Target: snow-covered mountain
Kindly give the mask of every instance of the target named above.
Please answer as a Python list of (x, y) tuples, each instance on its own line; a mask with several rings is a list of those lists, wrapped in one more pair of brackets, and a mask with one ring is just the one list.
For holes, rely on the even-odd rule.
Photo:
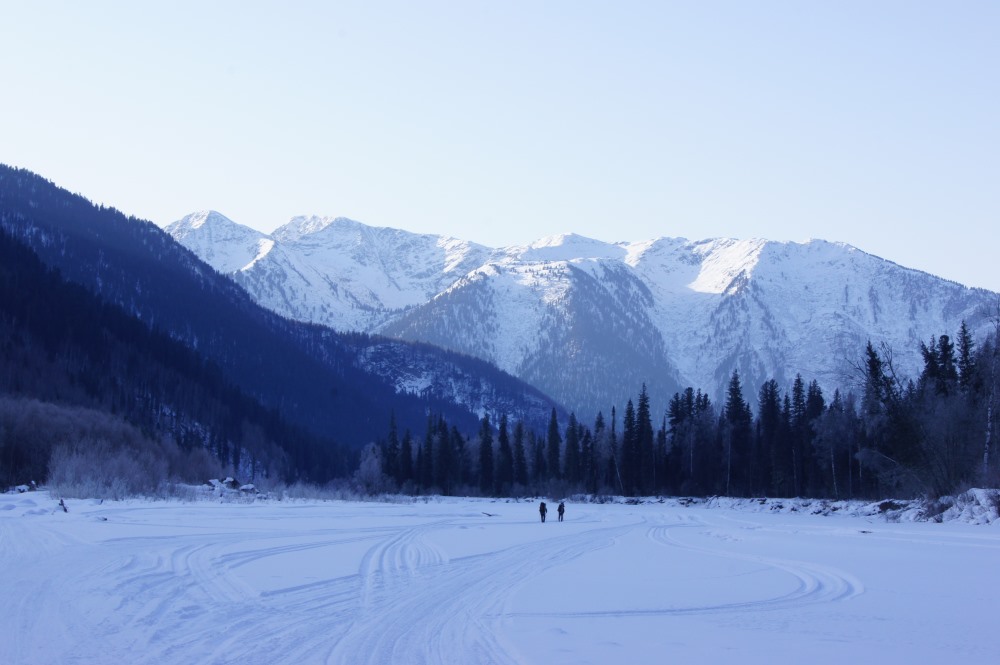
[(697, 241), (668, 237), (640, 242), (607, 243), (571, 234), (549, 237), (527, 246), (492, 249), (450, 238), (368, 226), (342, 218), (298, 217), (268, 236), (242, 227), (216, 213), (197, 213), (172, 224), (167, 231), (220, 271), (229, 273), (262, 304), (291, 318), (430, 343), (482, 358), (535, 385), (570, 408), (588, 415), (634, 396), (643, 382), (659, 403), (681, 388), (693, 385), (719, 397), (734, 369), (739, 370), (749, 400), (768, 377), (787, 387), (798, 373), (828, 389), (851, 387), (857, 377), (855, 366), (867, 341), (888, 344), (898, 369), (912, 376), (920, 370), (919, 343), (941, 334), (954, 335), (963, 319), (981, 339), (997, 295), (903, 267), (850, 246), (818, 240), (801, 243), (724, 239)]
[(191, 214), (168, 227), (168, 232), (220, 272), (231, 274), (260, 304), (293, 319), (324, 324), (342, 330), (373, 332), (394, 312), (423, 303), (487, 260), (491, 250), (473, 243), (430, 235), (419, 235), (388, 228), (373, 228), (345, 218), (297, 217), (268, 236), (238, 224), (215, 212), (202, 212)]

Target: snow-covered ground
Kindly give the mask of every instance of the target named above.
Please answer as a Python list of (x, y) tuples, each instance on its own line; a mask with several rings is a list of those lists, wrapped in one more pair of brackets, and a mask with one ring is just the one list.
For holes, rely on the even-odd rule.
[(725, 503), (568, 504), (565, 522), (539, 522), (537, 503), (447, 499), (407, 503), (167, 501), (68, 501), (65, 513), (46, 492), (0, 495), (0, 663), (379, 663), (631, 663), (995, 663), (1000, 653), (1000, 573), (1000, 523), (973, 525), (962, 522), (893, 522), (853, 509), (817, 516), (785, 504)]

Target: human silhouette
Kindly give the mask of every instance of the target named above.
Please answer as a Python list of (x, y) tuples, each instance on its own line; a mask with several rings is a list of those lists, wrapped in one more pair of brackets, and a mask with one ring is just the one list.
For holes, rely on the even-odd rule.
[(545, 502), (541, 502), (539, 509), (542, 524), (546, 519), (547, 508)]
[(558, 521), (562, 522), (564, 517), (565, 507), (564, 502), (560, 502), (558, 506)]

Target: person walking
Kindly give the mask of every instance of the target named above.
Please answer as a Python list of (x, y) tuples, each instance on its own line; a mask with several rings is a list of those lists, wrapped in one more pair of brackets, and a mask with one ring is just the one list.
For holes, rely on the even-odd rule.
[(564, 502), (561, 501), (558, 506), (558, 521), (562, 523), (564, 517), (565, 507)]
[(546, 519), (547, 508), (544, 501), (540, 503), (539, 510), (542, 524)]

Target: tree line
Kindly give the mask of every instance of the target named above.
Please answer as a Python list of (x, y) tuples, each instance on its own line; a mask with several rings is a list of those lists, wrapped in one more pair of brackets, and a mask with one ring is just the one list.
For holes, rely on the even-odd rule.
[(589, 426), (572, 414), (561, 424), (554, 409), (546, 432), (537, 432), (502, 415), (497, 423), (483, 416), (477, 432), (465, 436), (440, 416), (429, 416), (424, 433), (399, 432), (393, 418), (386, 437), (364, 448), (355, 478), (364, 491), (498, 496), (584, 493), (632, 496), (669, 495), (794, 496), (845, 499), (946, 495), (975, 485), (996, 486), (1000, 481), (1000, 466), (995, 450), (999, 315), (994, 332), (978, 345), (963, 322), (955, 339), (943, 334), (921, 345), (923, 369), (917, 378), (902, 377), (896, 370), (890, 348), (869, 343), (857, 365), (857, 384), (850, 390), (825, 394), (815, 380), (808, 382), (799, 374), (786, 390), (771, 378), (756, 389), (755, 410), (737, 371), (732, 372), (722, 404), (714, 404), (707, 393), (690, 387), (673, 395), (663, 416), (651, 413), (649, 392), (643, 384), (636, 399), (627, 401), (622, 414), (613, 406), (608, 415), (598, 412)]

